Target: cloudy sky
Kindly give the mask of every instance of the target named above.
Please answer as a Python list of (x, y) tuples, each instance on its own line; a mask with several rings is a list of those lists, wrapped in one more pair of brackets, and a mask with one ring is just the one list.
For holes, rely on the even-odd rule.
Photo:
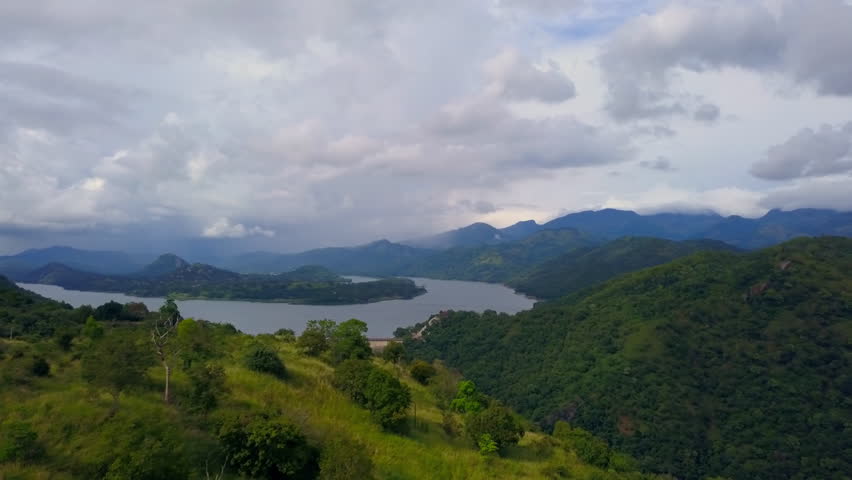
[(820, 207), (852, 210), (852, 3), (845, 0), (664, 1), (616, 0), (309, 0), (173, 0), (166, 2), (75, 0), (0, 1), (0, 253), (59, 243), (91, 248), (160, 249), (171, 245), (290, 251), (319, 246), (357, 244), (380, 238), (404, 239), (484, 220), (500, 227), (529, 218), (544, 221), (566, 212), (611, 207), (641, 211), (705, 211), (757, 217), (770, 208)]

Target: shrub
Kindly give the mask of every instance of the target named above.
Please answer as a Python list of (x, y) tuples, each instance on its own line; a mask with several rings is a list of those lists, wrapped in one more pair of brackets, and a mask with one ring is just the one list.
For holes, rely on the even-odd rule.
[(0, 426), (0, 462), (12, 461), (17, 462), (29, 462), (40, 458), (43, 454), (43, 450), (39, 444), (37, 435), (31, 428), (29, 424), (21, 422), (8, 422)]
[(231, 418), (222, 423), (218, 433), (218, 438), (231, 466), (237, 469), (240, 474), (254, 478), (314, 478), (317, 470), (317, 451), (307, 443), (306, 438), (295, 425), (279, 420), (274, 420), (261, 416), (253, 418)]
[(555, 425), (553, 433), (554, 437), (562, 442), (565, 447), (574, 451), (580, 459), (592, 465), (604, 468), (609, 465), (610, 457), (611, 452), (606, 442), (596, 437), (591, 433), (580, 428), (573, 428), (567, 423), (559, 420)]
[(465, 419), (465, 429), (469, 437), (481, 448), (481, 442), (484, 435), (488, 435), (490, 440), (494, 442), (497, 450), (502, 450), (507, 446), (516, 444), (524, 434), (524, 430), (509, 410), (501, 406), (495, 405), (478, 412), (468, 414)]
[(371, 412), (374, 419), (384, 428), (392, 428), (398, 426), (411, 402), (411, 395), (409, 389), (386, 371), (376, 368), (366, 360), (351, 359), (343, 362), (335, 369), (333, 385), (349, 396), (354, 401)]
[(276, 352), (270, 348), (262, 344), (255, 344), (249, 351), (245, 358), (245, 363), (246, 367), (253, 371), (270, 374), (282, 379), (286, 374), (286, 370), (284, 364)]
[(190, 411), (205, 413), (211, 410), (217, 406), (219, 396), (226, 391), (225, 380), (225, 373), (222, 367), (215, 365), (204, 365), (191, 368), (187, 373), (190, 381), (190, 391), (187, 397), (187, 404)]
[(329, 349), (329, 342), (323, 333), (318, 330), (305, 330), (297, 341), (298, 348), (308, 355), (313, 356), (318, 356)]
[(324, 446), (321, 453), (319, 467), (321, 480), (341, 480), (358, 479), (369, 480), (373, 478), (373, 462), (366, 452), (366, 446), (357, 440), (346, 438), (335, 437)]
[(49, 375), (50, 371), (50, 365), (44, 358), (40, 357), (35, 357), (32, 362), (30, 370), (33, 375), (40, 377), (45, 377)]
[(405, 352), (404, 346), (399, 342), (389, 342), (386, 346), (382, 352), (382, 358), (387, 362), (396, 364), (400, 362), (404, 356)]
[(450, 408), (454, 411), (461, 413), (475, 413), (484, 409), (488, 403), (487, 398), (477, 390), (476, 385), (470, 380), (460, 381), (458, 387), (458, 391), (455, 397), (450, 404)]
[(291, 329), (283, 328), (276, 331), (274, 335), (284, 342), (288, 343), (292, 343), (296, 341), (296, 337), (295, 332)]
[(430, 379), (436, 375), (436, 370), (434, 366), (422, 360), (419, 360), (414, 363), (410, 369), (411, 376), (419, 383), (425, 385)]

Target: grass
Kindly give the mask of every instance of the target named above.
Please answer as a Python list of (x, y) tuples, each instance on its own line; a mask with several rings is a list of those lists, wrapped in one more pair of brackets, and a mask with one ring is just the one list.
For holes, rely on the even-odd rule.
[[(320, 446), (336, 436), (343, 435), (360, 441), (374, 462), (376, 479), (488, 479), (593, 478), (599, 470), (584, 465), (547, 435), (529, 431), (518, 445), (509, 449), (504, 457), (482, 457), (467, 438), (447, 435), (442, 427), (442, 415), (433, 391), (410, 378), (403, 369), (375, 359), (376, 365), (394, 373), (410, 388), (416, 409), (416, 425), (413, 408), (409, 410), (408, 432), (403, 434), (384, 431), (372, 420), (369, 414), (331, 386), (332, 368), (320, 360), (302, 355), (293, 346), (268, 337), (257, 339), (246, 336), (231, 336), (219, 348), (226, 354), (217, 360), (226, 369), (228, 393), (207, 417), (189, 416), (180, 409), (180, 398), (188, 387), (188, 378), (176, 367), (173, 379), (174, 405), (165, 405), (160, 398), (164, 371), (159, 365), (149, 369), (147, 387), (122, 397), (120, 409), (110, 418), (111, 397), (90, 390), (81, 379), (79, 362), (52, 344), (17, 344), (16, 348), (29, 349), (47, 358), (52, 367), (50, 377), (28, 378), (22, 383), (0, 389), (0, 423), (10, 420), (27, 422), (36, 433), (46, 454), (36, 465), (0, 464), (0, 480), (94, 478), (100, 476), (117, 450), (132, 448), (124, 438), (135, 430), (146, 431), (173, 430), (181, 441), (195, 478), (204, 478), (204, 463), (218, 464), (216, 441), (211, 432), (217, 418), (228, 413), (264, 412), (278, 415), (299, 426), (312, 444)], [(260, 340), (274, 346), (285, 363), (288, 374), (284, 381), (242, 367), (242, 355), (249, 343)], [(0, 357), (0, 368), (14, 360)], [(547, 472), (564, 471), (566, 476), (551, 476)]]

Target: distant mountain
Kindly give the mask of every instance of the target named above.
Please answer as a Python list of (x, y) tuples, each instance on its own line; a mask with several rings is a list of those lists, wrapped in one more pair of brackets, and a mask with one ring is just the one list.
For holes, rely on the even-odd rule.
[(153, 262), (145, 267), (140, 271), (135, 273), (136, 276), (147, 277), (153, 278), (162, 276), (173, 272), (180, 269), (188, 267), (190, 264), (183, 259), (173, 254), (164, 254), (159, 257)]
[(416, 260), (435, 253), (434, 251), (390, 242), (386, 240), (380, 240), (363, 246), (324, 248), (293, 254), (279, 254), (264, 252), (244, 254), (225, 260), (220, 266), (243, 273), (274, 273), (288, 271), (301, 266), (312, 265), (321, 266), (342, 274), (377, 276), (395, 275), (404, 267)]
[(490, 245), (471, 247), (457, 247), (424, 257), (401, 270), (400, 274), (411, 276), (420, 276), (434, 278), (496, 282), (502, 282), (541, 262), (580, 248), (598, 244), (599, 240), (573, 229), (540, 231), (519, 241)]
[(105, 251), (83, 250), (65, 246), (57, 246), (41, 249), (31, 249), (12, 256), (0, 257), (0, 271), (3, 271), (3, 264), (21, 266), (20, 271), (28, 271), (52, 263), (61, 263), (75, 269), (97, 273), (112, 274), (123, 274), (135, 272), (143, 268), (154, 256), (132, 254), (116, 251)]
[(527, 220), (525, 221), (521, 221), (506, 228), (500, 229), (500, 233), (503, 238), (510, 241), (513, 240), (519, 240), (527, 237), (541, 230), (541, 226), (533, 220)]
[(743, 253), (701, 252), (668, 263), (619, 276), (603, 284), (515, 315), (492, 313), (450, 312), (428, 327), (420, 339), (405, 340), (408, 354), (427, 361), (439, 358), (497, 398), (547, 427), (561, 419), (603, 437), (615, 448), (630, 453), (649, 471), (668, 473), (685, 480), (729, 477), (733, 480), (772, 479), (841, 479), (852, 473), (852, 402), (852, 238), (825, 237), (796, 239), (764, 250)]
[(622, 274), (665, 263), (699, 251), (735, 251), (735, 247), (716, 240), (696, 240), (676, 241), (645, 237), (624, 237), (599, 246), (580, 248), (540, 264), (528, 271), (508, 281), (507, 284), (522, 293), (543, 299), (550, 299), (560, 297), (602, 282)]
[(457, 229), (432, 236), (406, 241), (402, 244), (423, 248), (438, 249), (445, 249), (459, 247), (465, 247), (500, 243), (506, 240), (501, 231), (490, 225), (479, 222)]
[(595, 235), (613, 238), (624, 236), (649, 236), (674, 240), (695, 239), (710, 239), (719, 240), (738, 247), (751, 249), (773, 245), (801, 236), (820, 236), (825, 235), (852, 236), (852, 212), (839, 212), (831, 210), (805, 209), (789, 211), (772, 210), (762, 217), (753, 219), (736, 216), (724, 217), (714, 214), (680, 214), (666, 213), (643, 216), (631, 211), (606, 209), (598, 211), (588, 211), (571, 214), (553, 220), (543, 225), (545, 229), (570, 227)]

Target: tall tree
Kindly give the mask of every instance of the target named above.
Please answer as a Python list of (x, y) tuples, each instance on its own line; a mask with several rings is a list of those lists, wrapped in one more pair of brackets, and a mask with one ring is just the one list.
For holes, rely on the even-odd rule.
[(372, 351), (365, 334), (368, 328), (366, 323), (357, 319), (351, 319), (337, 325), (331, 336), (331, 361), (336, 364), (348, 359), (366, 359), (372, 357)]
[(177, 326), (181, 322), (182, 318), (174, 299), (167, 299), (163, 306), (159, 309), (159, 317), (155, 322), (152, 331), (151, 337), (158, 357), (165, 370), (164, 403), (170, 403), (170, 391), (171, 361), (173, 357), (179, 354), (180, 348), (176, 339)]

